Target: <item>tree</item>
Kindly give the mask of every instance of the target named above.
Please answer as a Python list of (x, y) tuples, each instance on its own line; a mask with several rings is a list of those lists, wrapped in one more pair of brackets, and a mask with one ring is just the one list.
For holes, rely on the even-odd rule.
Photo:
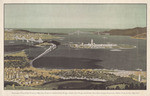
[(120, 90), (120, 87), (118, 86), (116, 86), (116, 90)]
[(128, 76), (131, 78), (133, 78), (136, 77), (132, 74)]
[(57, 90), (58, 89), (63, 89), (63, 87), (62, 86), (58, 86)]
[(144, 89), (146, 89), (147, 88), (145, 84)]
[(135, 89), (139, 89), (139, 88), (138, 84), (135, 84)]
[(15, 89), (15, 84), (12, 85), (13, 89)]
[(125, 89), (129, 89), (128, 84), (127, 86), (126, 84)]
[(101, 89), (102, 90), (106, 89), (106, 86), (103, 84), (98, 85), (94, 86), (97, 88), (95, 89)]
[(145, 83), (140, 83), (140, 89), (145, 89), (144, 84)]
[(129, 89), (134, 89), (134, 84), (132, 82), (129, 86)]

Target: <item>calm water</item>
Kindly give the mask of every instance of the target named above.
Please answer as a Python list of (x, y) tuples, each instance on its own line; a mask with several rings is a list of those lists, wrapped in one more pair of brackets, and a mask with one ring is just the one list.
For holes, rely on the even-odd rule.
[[(136, 70), (138, 68), (142, 68), (140, 69), (146, 70), (146, 40), (139, 39), (133, 39), (127, 36), (104, 36), (107, 38), (103, 38), (105, 37), (101, 35), (90, 34), (90, 31), (99, 31), (98, 29), (94, 30), (92, 30), (94, 29), (90, 30), (86, 33), (75, 34), (71, 35), (67, 35), (61, 36), (65, 38), (63, 40), (55, 39), (60, 42), (61, 42), (61, 46), (60, 44), (57, 49), (49, 53), (38, 59), (33, 62), (33, 66), (39, 68), (43, 68), (54, 69), (52, 68), (59, 69), (73, 69), (75, 68), (80, 69), (85, 68), (99, 69), (103, 68), (110, 69), (132, 70)], [(108, 43), (124, 44), (128, 44), (137, 46), (137, 48), (133, 49), (128, 49), (117, 52), (115, 51), (111, 51), (108, 49), (73, 49), (66, 45), (64, 44), (68, 44), (70, 42), (79, 43), (83, 42), (84, 43), (89, 43), (92, 38), (94, 41), (94, 43)], [(34, 58), (46, 50), (46, 48), (29, 48), (31, 49), (26, 49), (26, 51), (30, 57)], [(70, 31), (66, 29), (61, 31), (64, 32), (70, 32)], [(54, 32), (52, 30), (48, 31), (48, 29), (44, 32)], [(55, 32), (58, 32), (58, 30), (55, 29)], [(42, 31), (43, 33), (44, 31), (44, 29), (43, 28)], [(86, 31), (88, 30), (83, 30), (82, 28), (82, 31)], [(59, 30), (59, 32), (60, 34), (61, 30)], [(35, 32), (37, 30), (36, 28)]]

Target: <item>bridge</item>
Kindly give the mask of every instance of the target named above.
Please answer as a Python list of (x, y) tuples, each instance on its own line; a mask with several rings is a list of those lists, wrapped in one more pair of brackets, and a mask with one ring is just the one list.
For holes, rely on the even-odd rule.
[(68, 34), (71, 35), (75, 34), (80, 35), (82, 33), (86, 33), (82, 31), (80, 31), (78, 29), (78, 31), (70, 33)]
[(48, 53), (51, 51), (52, 51), (58, 47), (54, 44), (51, 45), (51, 46), (42, 53), (35, 58), (30, 62), (30, 65), (33, 66), (33, 61), (34, 61), (39, 58)]
[(43, 43), (43, 41), (40, 37), (38, 40), (36, 40), (32, 37), (29, 39), (25, 38), (24, 36), (20, 37), (18, 36), (13, 37), (17, 40), (20, 40), (28, 42), (32, 42), (33, 43), (34, 42)]

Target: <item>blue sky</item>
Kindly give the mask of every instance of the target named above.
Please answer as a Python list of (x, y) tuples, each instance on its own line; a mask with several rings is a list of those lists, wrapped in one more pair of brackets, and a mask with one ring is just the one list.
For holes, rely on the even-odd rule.
[(124, 29), (128, 28), (141, 27), (146, 27), (146, 5), (144, 4), (6, 4), (5, 7), (5, 28), (115, 28)]

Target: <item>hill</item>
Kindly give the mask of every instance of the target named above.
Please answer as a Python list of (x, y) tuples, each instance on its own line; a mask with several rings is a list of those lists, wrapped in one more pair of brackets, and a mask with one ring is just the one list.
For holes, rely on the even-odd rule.
[(15, 40), (14, 36), (15, 38), (15, 36), (22, 37), (24, 36), (25, 38), (30, 39), (32, 37), (35, 39), (39, 39), (39, 38), (43, 39), (47, 39), (60, 38), (55, 36), (54, 36), (50, 34), (41, 32), (42, 33), (38, 32), (33, 32), (25, 30), (17, 29), (12, 29), (10, 30), (5, 30), (4, 35), (5, 33), (5, 40)]
[(111, 35), (120, 35), (127, 36), (131, 36), (135, 38), (146, 38), (147, 32), (147, 27), (135, 27), (137, 28), (127, 29), (114, 29), (107, 31), (102, 32), (102, 34), (109, 33)]

